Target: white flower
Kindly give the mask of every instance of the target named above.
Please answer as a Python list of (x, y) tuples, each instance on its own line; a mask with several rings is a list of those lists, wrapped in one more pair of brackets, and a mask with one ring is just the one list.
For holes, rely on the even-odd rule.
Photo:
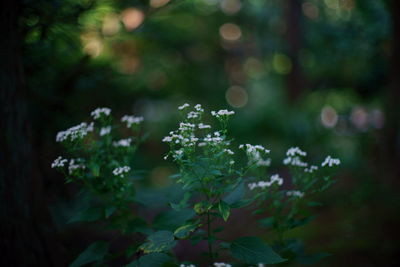
[(314, 165), (312, 165), (308, 168), (306, 168), (305, 167), (304, 172), (312, 173), (317, 170), (318, 170), (318, 167)]
[(128, 139), (122, 139), (118, 141), (114, 141), (113, 144), (114, 147), (129, 147), (131, 145), (132, 139), (130, 138), (126, 138)]
[(300, 167), (307, 167), (308, 165), (308, 163), (302, 161), (300, 157), (296, 156), (294, 157), (288, 157), (283, 160), (284, 165), (290, 165)]
[(189, 107), (189, 105), (190, 104), (187, 103), (183, 104), (184, 105), (178, 107), (179, 110), (182, 110), (186, 108), (187, 107)]
[(116, 176), (124, 177), (125, 173), (128, 173), (129, 172), (131, 168), (128, 166), (124, 166), (122, 167), (118, 167), (113, 170), (113, 174)]
[(73, 141), (77, 139), (80, 139), (86, 136), (89, 132), (93, 131), (93, 122), (88, 125), (87, 123), (83, 122), (80, 124), (72, 127), (64, 131), (62, 131), (58, 132), (56, 138), (56, 142), (62, 142), (69, 139), (71, 140), (69, 141)]
[(224, 149), (224, 153), (225, 152), (230, 155), (234, 155), (234, 152), (232, 150), (228, 149)]
[(287, 156), (297, 156), (295, 155), (302, 156), (306, 156), (307, 154), (306, 152), (301, 150), (301, 149), (298, 148), (300, 147), (292, 147), (288, 149), (286, 153)]
[(105, 108), (98, 108), (94, 110), (91, 112), (91, 116), (95, 119), (97, 119), (101, 117), (101, 115), (109, 116), (111, 112), (111, 109), (107, 108), (103, 107)]
[(210, 128), (212, 127), (209, 125), (207, 125), (202, 123), (199, 123), (198, 126), (199, 129), (203, 129)]
[(255, 164), (257, 166), (270, 166), (272, 160), (268, 159), (264, 159), (262, 158), (262, 154), (267, 154), (271, 151), (267, 149), (260, 145), (243, 144), (238, 147), (241, 149), (246, 149), (246, 153), (249, 159), (249, 165)]
[(105, 126), (107, 127), (102, 127), (100, 130), (100, 136), (103, 136), (109, 134), (111, 131), (111, 126)]
[(321, 165), (323, 167), (327, 165), (330, 167), (334, 166), (335, 165), (340, 165), (340, 159), (334, 158), (330, 157), (332, 156), (327, 156), (324, 161)]
[(198, 118), (199, 116), (199, 112), (192, 111), (188, 113), (187, 118), (189, 119), (194, 118)]
[(195, 265), (191, 264), (188, 265), (182, 264), (181, 263), (179, 267), (197, 267)]
[(249, 189), (252, 190), (256, 188), (264, 189), (268, 187), (270, 187), (275, 183), (277, 183), (280, 187), (283, 183), (283, 178), (279, 177), (279, 175), (277, 174), (273, 175), (272, 174), (270, 181), (262, 181), (251, 183), (248, 184)]
[(233, 160), (232, 160), (228, 163), (231, 165), (232, 165), (236, 162)]
[(162, 140), (162, 142), (171, 142), (172, 141), (172, 137), (170, 136), (165, 136)]
[(63, 159), (60, 155), (59, 157), (55, 159), (51, 165), (51, 168), (62, 167), (66, 166), (65, 165), (68, 161), (67, 159)]
[(144, 119), (144, 118), (140, 116), (136, 117), (132, 115), (125, 115), (121, 118), (121, 122), (126, 122), (128, 128), (129, 128), (133, 125), (131, 124), (140, 124)]
[(80, 169), (84, 169), (87, 167), (82, 163), (78, 163), (83, 161), (81, 160), (83, 159), (71, 159), (69, 163), (69, 167), (68, 168), (69, 174), (71, 174), (75, 171), (74, 170)]
[(229, 111), (225, 109), (226, 110), (220, 110), (217, 112), (215, 111), (211, 111), (212, 116), (214, 116), (218, 118), (224, 116), (229, 116), (235, 114), (235, 112), (233, 111)]
[(199, 112), (204, 112), (204, 110), (200, 104), (198, 104), (193, 107)]
[(288, 196), (292, 196), (300, 198), (304, 197), (304, 193), (300, 191), (293, 190), (291, 191), (287, 191), (286, 194)]
[(214, 263), (214, 267), (231, 267), (231, 265), (226, 263), (221, 263), (223, 262), (219, 263)]

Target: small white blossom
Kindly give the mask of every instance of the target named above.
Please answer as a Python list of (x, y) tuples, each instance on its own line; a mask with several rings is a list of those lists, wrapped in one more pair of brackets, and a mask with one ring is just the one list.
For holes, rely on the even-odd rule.
[(182, 110), (186, 108), (187, 107), (189, 107), (189, 105), (190, 104), (187, 103), (183, 104), (184, 105), (178, 107), (178, 110)]
[(116, 176), (124, 177), (125, 174), (129, 172), (131, 168), (128, 166), (124, 166), (122, 167), (118, 167), (113, 170), (113, 174)]
[(233, 160), (232, 160), (228, 163), (231, 165), (232, 165), (236, 162)]
[(69, 139), (71, 140), (69, 141), (73, 141), (77, 139), (80, 139), (86, 136), (89, 132), (93, 131), (93, 122), (88, 125), (87, 123), (83, 122), (80, 124), (72, 127), (64, 131), (62, 131), (58, 132), (56, 138), (56, 142), (62, 142)]
[(308, 154), (304, 151), (303, 151), (298, 147), (292, 147), (288, 149), (286, 153), (287, 156), (297, 156), (295, 155), (301, 156), (305, 156)]
[(304, 193), (300, 191), (293, 190), (291, 191), (287, 191), (286, 194), (288, 196), (292, 196), (300, 198), (304, 197)]
[(193, 107), (199, 112), (204, 112), (204, 110), (200, 104), (198, 104)]
[(103, 136), (109, 134), (111, 131), (111, 126), (105, 126), (107, 127), (102, 127), (100, 130), (100, 136)]
[(181, 263), (179, 267), (197, 267), (195, 265), (191, 264), (188, 265), (182, 264)]
[(264, 189), (268, 187), (270, 187), (275, 183), (277, 183), (280, 187), (283, 183), (283, 178), (279, 177), (279, 175), (277, 174), (271, 176), (270, 181), (262, 181), (251, 183), (248, 184), (249, 189), (252, 190), (256, 188)]
[(69, 167), (68, 168), (69, 174), (71, 174), (75, 171), (74, 170), (80, 169), (84, 169), (87, 167), (82, 163), (78, 163), (82, 161), (81, 159), (71, 159), (69, 163)]
[(198, 118), (200, 114), (199, 113), (199, 112), (192, 111), (188, 113), (187, 118), (189, 119), (194, 118)]
[(51, 168), (62, 167), (66, 166), (65, 165), (68, 161), (67, 159), (63, 159), (60, 155), (59, 157), (55, 159), (51, 165)]
[(234, 155), (234, 152), (232, 150), (228, 149), (224, 149), (224, 153), (225, 152), (230, 155)]
[(162, 140), (162, 142), (172, 142), (172, 137), (170, 136), (165, 136)]
[(101, 115), (109, 116), (111, 112), (111, 109), (107, 108), (103, 107), (105, 108), (98, 108), (94, 110), (91, 112), (91, 116), (95, 119), (97, 119), (101, 117)]
[(318, 170), (318, 167), (314, 165), (312, 165), (308, 168), (305, 168), (304, 171), (309, 173), (313, 173), (314, 171)]
[(212, 116), (214, 116), (218, 118), (225, 116), (229, 116), (235, 114), (235, 112), (233, 111), (229, 111), (225, 109), (226, 110), (219, 110), (218, 112), (214, 111), (211, 111)]
[(205, 142), (202, 142), (198, 143), (198, 145), (199, 147), (203, 147), (207, 145), (207, 143)]
[(239, 146), (240, 150), (245, 148), (245, 150), (249, 159), (249, 165), (255, 164), (257, 166), (270, 166), (272, 160), (268, 159), (264, 159), (262, 158), (262, 154), (267, 154), (271, 151), (267, 149), (260, 145), (243, 144)]
[(128, 139), (122, 139), (118, 141), (114, 141), (113, 144), (114, 147), (129, 147), (131, 145), (132, 139), (130, 138), (126, 138)]
[(219, 263), (214, 263), (214, 267), (231, 267), (231, 265), (226, 263), (221, 263), (223, 262)]
[(199, 123), (198, 126), (199, 129), (203, 129), (212, 128), (210, 127), (212, 126), (208, 125), (202, 123)]
[(131, 128), (132, 124), (140, 124), (144, 119), (144, 118), (140, 116), (136, 117), (132, 115), (125, 115), (121, 118), (121, 122), (126, 122), (128, 128)]
[(327, 156), (324, 161), (321, 165), (323, 167), (327, 165), (330, 167), (334, 166), (335, 165), (340, 165), (340, 159), (334, 158), (330, 157), (332, 156)]
[(284, 165), (290, 165), (300, 167), (307, 167), (308, 165), (308, 163), (302, 161), (300, 157), (296, 156), (294, 157), (288, 157), (283, 160)]

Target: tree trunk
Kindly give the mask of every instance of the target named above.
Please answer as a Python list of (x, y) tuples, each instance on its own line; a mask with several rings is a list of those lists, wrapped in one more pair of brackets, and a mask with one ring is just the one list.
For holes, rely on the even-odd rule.
[(37, 212), (41, 207), (37, 203), (41, 196), (37, 190), (40, 185), (34, 178), (32, 165), (33, 151), (29, 140), (30, 128), (28, 117), (28, 108), (24, 80), (22, 58), (22, 38), (19, 25), (19, 18), (22, 8), (22, 0), (2, 0), (0, 6), (0, 14), (2, 37), (0, 50), (3, 54), (1, 58), (0, 95), (0, 106), (2, 113), (0, 121), (0, 141), (1, 147), (0, 160), (1, 164), (0, 173), (0, 249), (1, 253), (0, 266), (53, 266), (49, 260), (51, 256), (47, 253), (43, 235), (40, 230), (43, 226), (39, 223)]

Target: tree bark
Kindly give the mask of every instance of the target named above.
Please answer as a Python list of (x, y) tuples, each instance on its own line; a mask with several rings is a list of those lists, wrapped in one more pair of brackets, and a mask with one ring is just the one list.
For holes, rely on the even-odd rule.
[(54, 266), (49, 260), (51, 256), (46, 250), (45, 240), (41, 230), (43, 226), (39, 222), (36, 215), (40, 208), (37, 204), (41, 193), (36, 191), (40, 185), (34, 178), (32, 164), (33, 153), (31, 144), (29, 139), (30, 127), (28, 116), (28, 108), (24, 80), (22, 57), (22, 45), (23, 45), (19, 22), (19, 17), (23, 8), (21, 0), (3, 0), (0, 4), (0, 15), (2, 38), (0, 50), (2, 54), (1, 59), (0, 90), (0, 107), (2, 115), (0, 121), (0, 143), (1, 147), (0, 160), (1, 165), (0, 172), (0, 249), (1, 253), (0, 266)]

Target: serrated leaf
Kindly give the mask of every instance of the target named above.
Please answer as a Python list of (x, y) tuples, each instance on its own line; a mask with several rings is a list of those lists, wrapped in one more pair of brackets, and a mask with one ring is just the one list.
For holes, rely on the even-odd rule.
[(226, 221), (227, 221), (229, 217), (230, 213), (230, 206), (225, 202), (221, 200), (219, 203), (218, 207), (219, 211), (222, 216), (225, 222)]
[(180, 239), (182, 239), (187, 238), (190, 234), (192, 232), (196, 230), (201, 225), (197, 223), (193, 223), (195, 224), (189, 224), (182, 226), (175, 230), (174, 235), (176, 237)]
[(144, 253), (151, 253), (167, 251), (173, 248), (176, 244), (177, 243), (172, 232), (168, 231), (157, 231), (149, 236), (148, 238), (148, 242), (147, 242), (140, 246), (140, 249), (144, 251)]
[(250, 237), (242, 237), (237, 239), (231, 243), (230, 249), (233, 257), (245, 263), (250, 264), (257, 264), (261, 263), (266, 264), (274, 264), (279, 263), (285, 261), (285, 259), (281, 258), (273, 249), (262, 240), (256, 237)]
[(89, 263), (96, 262), (98, 262), (102, 260), (108, 252), (109, 245), (107, 242), (103, 241), (99, 241), (92, 244), (81, 253), (69, 266), (72, 267), (77, 267), (85, 265)]

